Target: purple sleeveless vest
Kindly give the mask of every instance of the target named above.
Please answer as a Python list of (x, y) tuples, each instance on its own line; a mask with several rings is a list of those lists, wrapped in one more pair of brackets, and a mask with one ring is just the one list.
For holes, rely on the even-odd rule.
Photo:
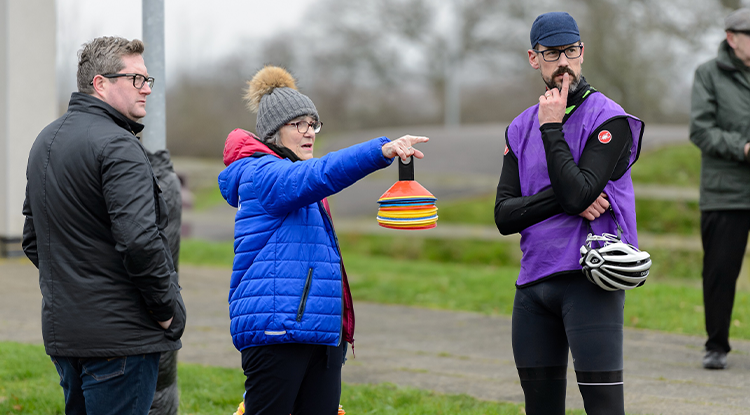
[[(523, 253), (520, 272), (516, 285), (522, 286), (561, 272), (579, 270), (580, 249), (589, 231), (585, 219), (579, 216), (561, 213), (522, 230), (520, 246)], [(538, 104), (527, 109), (512, 122), (508, 129), (508, 143), (518, 160), (520, 182), (523, 196), (533, 195), (549, 188), (551, 184), (548, 173), (545, 152), (539, 128)], [(593, 92), (584, 100), (563, 125), (563, 133), (574, 160), (577, 164), (588, 138), (601, 125), (612, 118), (626, 117), (631, 128), (633, 140), (630, 156), (630, 166), (634, 163), (638, 156), (644, 124), (638, 119), (628, 114), (616, 103), (599, 92)], [(623, 231), (623, 241), (638, 246), (637, 236), (634, 192), (629, 167), (627, 172), (616, 181), (609, 181), (604, 189), (617, 219)], [(617, 234), (616, 226), (610, 214), (605, 214), (590, 223), (595, 234), (608, 233)]]

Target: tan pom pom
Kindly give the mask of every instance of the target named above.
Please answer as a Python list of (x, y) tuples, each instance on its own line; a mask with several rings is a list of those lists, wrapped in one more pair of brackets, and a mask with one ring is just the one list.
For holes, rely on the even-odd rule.
[(257, 112), (261, 99), (265, 95), (270, 93), (277, 88), (286, 87), (296, 89), (295, 81), (291, 74), (283, 68), (275, 66), (266, 66), (255, 74), (255, 76), (248, 82), (245, 96), (245, 100), (250, 111)]

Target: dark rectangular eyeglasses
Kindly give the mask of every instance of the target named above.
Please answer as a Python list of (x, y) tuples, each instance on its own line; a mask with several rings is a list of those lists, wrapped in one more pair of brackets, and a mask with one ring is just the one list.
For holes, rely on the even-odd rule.
[[(145, 84), (148, 82), (149, 88), (153, 88), (154, 82), (155, 81), (153, 77), (147, 77), (143, 75), (139, 74), (131, 73), (117, 73), (113, 74), (101, 74), (101, 76), (109, 79), (123, 77), (133, 77), (133, 86), (137, 89), (142, 89)], [(93, 86), (93, 79), (91, 83)]]
[(558, 61), (562, 53), (564, 53), (567, 59), (575, 59), (581, 56), (583, 47), (583, 45), (576, 45), (574, 46), (569, 46), (563, 49), (549, 49), (541, 51), (534, 49), (532, 49), (534, 52), (542, 54), (544, 61), (549, 62), (553, 62)]

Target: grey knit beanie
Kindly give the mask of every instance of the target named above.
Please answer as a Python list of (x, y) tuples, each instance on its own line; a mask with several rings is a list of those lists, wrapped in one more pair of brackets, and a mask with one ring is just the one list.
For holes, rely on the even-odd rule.
[(303, 94), (297, 91), (294, 78), (283, 68), (272, 66), (267, 66), (262, 69), (249, 81), (245, 97), (249, 109), (257, 113), (256, 134), (264, 141), (272, 136), (286, 123), (300, 116), (311, 115), (317, 120), (319, 120), (318, 112), (312, 100)]

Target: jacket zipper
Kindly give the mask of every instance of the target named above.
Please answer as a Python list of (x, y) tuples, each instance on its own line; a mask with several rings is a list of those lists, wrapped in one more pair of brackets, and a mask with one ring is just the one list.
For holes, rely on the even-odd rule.
[(310, 267), (308, 273), (306, 281), (302, 295), (301, 301), (298, 309), (296, 321), (300, 322), (303, 316), (305, 309), (306, 302), (308, 297), (312, 279), (313, 269), (314, 268)]

